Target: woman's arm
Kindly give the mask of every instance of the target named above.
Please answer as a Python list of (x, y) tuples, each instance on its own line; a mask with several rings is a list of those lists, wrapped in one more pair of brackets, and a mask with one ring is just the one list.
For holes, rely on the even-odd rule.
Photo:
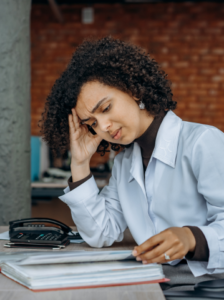
[(208, 243), (209, 253), (209, 259), (206, 268), (209, 273), (213, 273), (224, 272), (224, 134), (218, 129), (210, 126), (197, 141), (192, 152), (192, 170), (198, 182), (197, 187), (199, 193), (203, 195), (207, 206), (207, 226), (199, 226), (199, 228), (203, 233)]
[[(72, 113), (69, 117), (70, 143), (71, 154), (72, 158), (71, 162), (72, 180), (76, 188), (72, 190), (68, 187), (65, 190), (65, 195), (58, 197), (70, 207), (73, 219), (83, 239), (90, 245), (96, 247), (109, 246), (115, 241), (121, 241), (123, 238), (123, 233), (127, 226), (123, 215), (117, 191), (116, 172), (116, 158), (115, 160), (111, 178), (110, 177), (109, 185), (104, 188), (98, 196), (99, 190), (93, 177), (87, 178), (90, 174), (89, 162), (93, 154), (96, 150), (101, 140), (97, 135), (93, 136), (88, 130), (86, 126), (81, 125), (75, 110), (73, 108)], [(124, 155), (120, 153), (119, 155)]]
[[(120, 203), (117, 191), (116, 174), (116, 169), (117, 159), (115, 158), (112, 174), (108, 185), (104, 187), (100, 194), (94, 179), (93, 176), (75, 189), (71, 191), (68, 186), (65, 190), (65, 195), (58, 197), (69, 206), (71, 210), (72, 217), (76, 225), (78, 230), (82, 237), (90, 246), (97, 247), (109, 246), (113, 244), (114, 241), (121, 241), (123, 238), (123, 233), (127, 226)], [(124, 155), (121, 153), (117, 155)]]
[[(197, 188), (199, 193), (203, 195), (207, 205), (207, 225), (198, 227), (203, 233), (208, 245), (209, 251), (209, 258), (208, 262), (188, 261), (197, 277), (206, 273), (215, 273), (224, 272), (224, 134), (216, 128), (209, 127), (198, 139), (192, 151), (191, 160), (191, 164), (194, 175), (197, 180)], [(170, 256), (171, 260), (179, 258), (180, 259), (186, 254), (187, 249), (194, 249), (190, 247), (193, 235), (189, 234), (181, 228), (177, 229), (173, 227), (155, 236), (159, 241), (151, 240), (149, 238), (148, 249), (146, 245), (143, 246), (145, 252), (142, 256), (142, 246), (143, 244), (136, 248), (135, 255), (144, 260), (148, 258), (152, 262), (162, 262), (166, 261), (165, 258), (164, 253), (166, 253)], [(200, 264), (200, 274), (196, 269)], [(159, 247), (162, 242), (163, 247)], [(199, 214), (201, 212), (194, 212)]]

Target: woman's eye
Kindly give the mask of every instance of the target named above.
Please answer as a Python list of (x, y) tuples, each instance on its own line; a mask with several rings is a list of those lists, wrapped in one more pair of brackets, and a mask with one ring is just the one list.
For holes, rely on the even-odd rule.
[(96, 122), (92, 123), (91, 127), (96, 127), (96, 123), (98, 122), (94, 121)]
[(110, 107), (110, 105), (109, 105), (102, 111), (104, 112), (108, 111)]

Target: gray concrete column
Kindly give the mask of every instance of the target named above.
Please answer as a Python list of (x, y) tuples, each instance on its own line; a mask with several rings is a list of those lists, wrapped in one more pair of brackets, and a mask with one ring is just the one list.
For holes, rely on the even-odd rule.
[(0, 3), (0, 225), (7, 225), (9, 221), (30, 216), (31, 208), (30, 169), (30, 16), (31, 0), (1, 0)]

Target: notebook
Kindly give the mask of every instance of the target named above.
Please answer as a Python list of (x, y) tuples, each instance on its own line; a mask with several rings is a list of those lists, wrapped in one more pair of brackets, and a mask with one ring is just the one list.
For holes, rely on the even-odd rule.
[[(163, 274), (162, 266), (157, 264), (151, 264), (145, 265), (133, 259), (131, 255), (131, 251), (88, 251), (64, 252), (59, 253), (45, 252), (30, 254), (27, 256), (23, 254), (19, 253), (17, 259), (11, 254), (12, 260), (8, 254), (9, 261), (3, 254), (0, 254), (0, 265), (2, 274), (34, 291), (42, 291), (63, 289), (84, 288), (101, 287), (119, 285), (139, 284), (146, 283), (151, 283), (168, 281)], [(49, 262), (47, 263), (48, 258)]]

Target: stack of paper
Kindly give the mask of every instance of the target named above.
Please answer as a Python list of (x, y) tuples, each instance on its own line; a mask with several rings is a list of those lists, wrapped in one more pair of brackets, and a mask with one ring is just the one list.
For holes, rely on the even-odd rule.
[(161, 265), (154, 264), (144, 265), (140, 262), (135, 261), (131, 255), (131, 251), (81, 251), (71, 252), (52, 252), (36, 252), (32, 254), (29, 252), (19, 253), (15, 255), (9, 255), (0, 253), (0, 265), (2, 274), (33, 290), (45, 290), (54, 289), (77, 288), (131, 284), (151, 282), (158, 282), (167, 281), (165, 280)]

